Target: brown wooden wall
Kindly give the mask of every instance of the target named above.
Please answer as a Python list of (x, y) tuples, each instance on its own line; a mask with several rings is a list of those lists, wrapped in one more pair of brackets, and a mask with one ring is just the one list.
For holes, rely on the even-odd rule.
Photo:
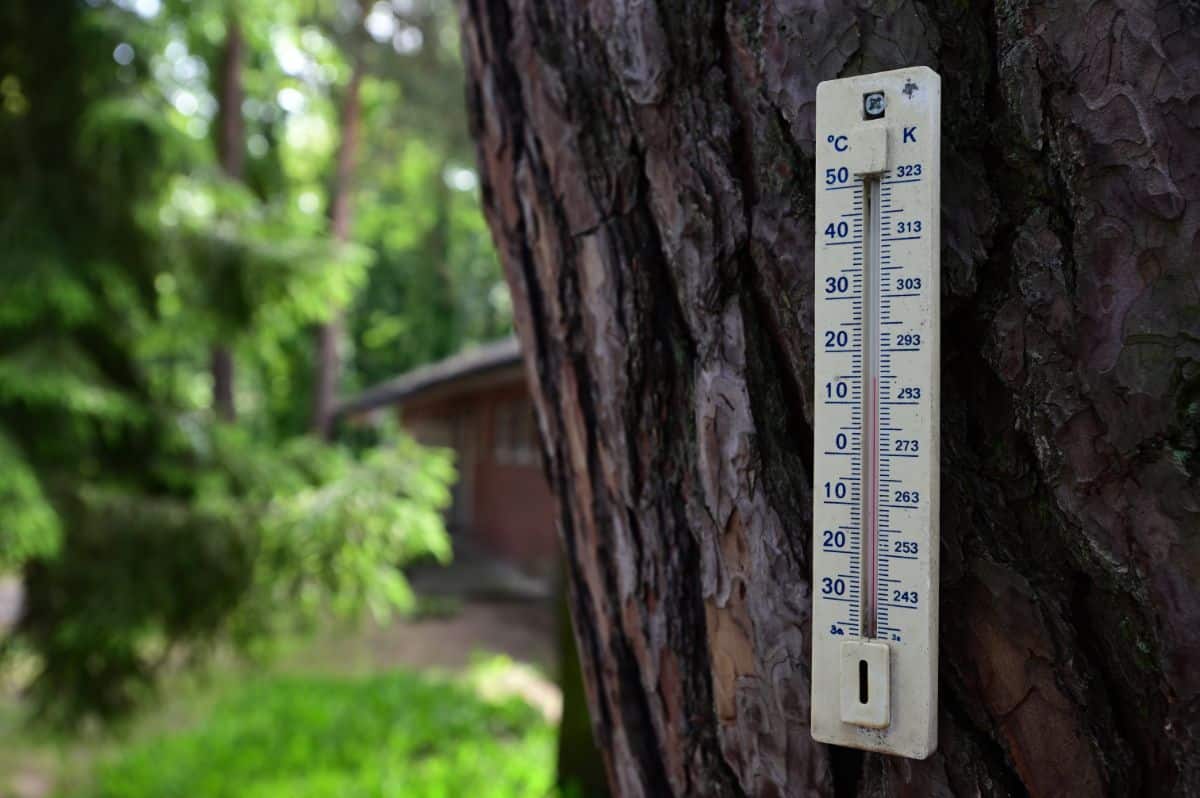
[(455, 449), (460, 476), (449, 521), (456, 539), (538, 571), (552, 570), (558, 553), (553, 499), (543, 474), (531, 405), (521, 374), (517, 371), (512, 379), (473, 388), (468, 392), (449, 395), (444, 393), (407, 402), (400, 411), (402, 424), (421, 442)]

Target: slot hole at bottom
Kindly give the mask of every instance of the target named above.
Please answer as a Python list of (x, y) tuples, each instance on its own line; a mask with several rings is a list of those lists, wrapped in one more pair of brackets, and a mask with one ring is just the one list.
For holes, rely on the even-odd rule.
[(860, 659), (859, 666), (859, 698), (860, 704), (867, 704), (869, 700), (868, 675), (868, 662), (864, 659)]

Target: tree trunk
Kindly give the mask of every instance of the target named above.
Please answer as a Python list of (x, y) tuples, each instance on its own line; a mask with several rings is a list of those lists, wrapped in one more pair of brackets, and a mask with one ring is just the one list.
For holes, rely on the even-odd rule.
[[(361, 83), (365, 71), (361, 56), (355, 58), (352, 74), (346, 88), (340, 112), (340, 139), (336, 155), (335, 173), (329, 213), (331, 234), (336, 241), (345, 243), (350, 237), (353, 215), (354, 172), (358, 155), (361, 121)], [(341, 372), (341, 353), (339, 347), (344, 336), (344, 308), (336, 308), (331, 319), (317, 327), (317, 354), (312, 432), (322, 439), (327, 439), (332, 435), (334, 409), (337, 398), (337, 387)]]
[[(618, 795), (1162, 795), (1200, 792), (1200, 493), (1200, 292), (1194, 271), (1200, 239), (1200, 26), (1196, 4), (1006, 0), (995, 3), (687, 3), (464, 0), (464, 43), (486, 211), (506, 270), (555, 493), (596, 733)], [(943, 74), (942, 601), (939, 751), (923, 762), (816, 745), (809, 735), (814, 97), (820, 79), (926, 63)]]
[[(245, 152), (244, 120), (242, 109), (244, 97), (241, 74), (245, 57), (245, 41), (238, 21), (232, 16), (227, 22), (226, 38), (219, 68), (218, 87), (218, 119), (217, 142), (218, 158), (222, 170), (229, 179), (239, 181), (243, 179)], [(220, 420), (230, 422), (236, 419), (234, 388), (235, 368), (232, 351), (227, 343), (219, 341), (213, 345), (211, 352), (211, 372), (213, 388), (213, 407)]]
[(224, 344), (214, 344), (210, 352), (211, 361), (210, 365), (213, 388), (212, 400), (214, 409), (218, 418), (226, 422), (232, 422), (236, 420), (236, 404), (234, 394), (234, 385), (235, 367), (231, 348)]

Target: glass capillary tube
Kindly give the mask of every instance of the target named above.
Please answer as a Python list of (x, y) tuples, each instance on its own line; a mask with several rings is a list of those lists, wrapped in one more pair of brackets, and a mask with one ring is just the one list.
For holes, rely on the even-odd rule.
[(863, 180), (863, 227), (864, 235), (863, 284), (864, 288), (862, 417), (863, 477), (860, 489), (861, 509), (862, 576), (860, 586), (862, 636), (869, 639), (877, 636), (878, 565), (879, 429), (878, 425), (880, 360), (879, 355), (880, 306), (881, 182), (878, 175), (864, 175)]

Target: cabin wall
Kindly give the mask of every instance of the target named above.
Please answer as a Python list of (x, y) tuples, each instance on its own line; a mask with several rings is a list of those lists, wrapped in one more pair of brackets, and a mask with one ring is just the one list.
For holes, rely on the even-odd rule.
[(484, 552), (503, 557), (532, 571), (548, 573), (554, 569), (558, 553), (553, 499), (543, 474), (529, 394), (518, 372), (511, 382), (496, 384), (451, 397), (439, 396), (424, 401), (412, 399), (400, 409), (401, 422), (420, 442), (455, 449), (460, 475), (455, 491), (455, 504), (448, 516), (448, 524), (457, 544), (464, 543)]

